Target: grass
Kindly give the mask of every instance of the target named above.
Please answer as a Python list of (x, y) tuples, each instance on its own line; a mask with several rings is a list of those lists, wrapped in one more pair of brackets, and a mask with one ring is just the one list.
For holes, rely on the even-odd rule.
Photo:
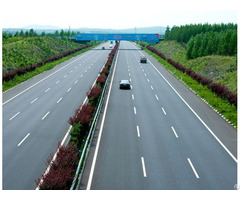
[(236, 127), (237, 127), (237, 108), (233, 105), (232, 105), (226, 100), (222, 99), (215, 94), (211, 92), (211, 90), (206, 86), (201, 85), (201, 84), (194, 80), (186, 74), (178, 70), (171, 65), (169, 63), (150, 51), (146, 49), (145, 50), (146, 52), (151, 55), (157, 60), (169, 71), (176, 77), (181, 80), (190, 88), (200, 97), (205, 100), (215, 109), (221, 114)]
[(237, 56), (227, 56), (213, 55), (209, 56), (201, 57), (194, 59), (188, 60), (186, 56), (186, 44), (183, 43), (181, 44), (175, 41), (162, 41), (153, 47), (163, 53), (166, 57), (178, 62), (187, 68), (191, 68), (192, 69), (203, 76), (212, 80), (217, 83), (224, 84), (230, 90), (234, 93), (238, 92), (237, 91)]
[(47, 70), (49, 70), (53, 68), (57, 65), (71, 58), (89, 50), (90, 49), (95, 47), (97, 45), (93, 45), (93, 46), (82, 50), (70, 55), (56, 61), (49, 63), (46, 64), (42, 66), (37, 68), (33, 71), (29, 72), (19, 76), (17, 75), (11, 80), (7, 82), (3, 82), (2, 85), (2, 90), (3, 92), (8, 90), (13, 87), (35, 76)]
[(58, 55), (64, 52), (81, 46), (81, 44), (63, 38), (41, 37), (30, 37), (26, 38), (20, 37), (14, 37), (6, 40), (2, 47), (2, 66), (5, 71), (10, 71), (16, 68), (27, 66), (42, 61), (47, 58), (51, 57), (55, 55)]

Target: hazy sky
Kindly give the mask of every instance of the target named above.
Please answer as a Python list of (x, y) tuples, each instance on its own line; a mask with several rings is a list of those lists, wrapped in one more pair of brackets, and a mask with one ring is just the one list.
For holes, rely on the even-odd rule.
[(1, 22), (3, 28), (18, 28), (34, 24), (56, 26), (62, 28), (68, 28), (69, 26), (72, 28), (86, 27), (95, 28), (112, 28), (116, 29), (155, 26), (166, 26), (183, 25), (193, 23), (227, 23), (231, 22), (236, 23), (238, 22), (238, 9), (237, 11), (238, 0), (154, 0), (63, 0), (42, 0), (38, 1), (34, 0), (4, 0), (0, 2), (1, 10)]

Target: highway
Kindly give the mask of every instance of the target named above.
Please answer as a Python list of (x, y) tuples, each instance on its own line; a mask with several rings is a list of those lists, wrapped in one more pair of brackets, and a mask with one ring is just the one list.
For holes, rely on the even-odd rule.
[[(93, 142), (79, 189), (104, 190), (193, 190), (233, 190), (237, 180), (237, 131), (220, 116), (183, 84), (168, 72), (153, 58), (137, 48), (133, 43), (122, 41), (117, 57), (116, 69), (113, 73), (113, 79), (103, 116), (103, 121), (98, 124), (99, 133)], [(119, 90), (119, 81), (123, 79), (130, 79), (132, 86), (132, 90)], [(147, 64), (138, 62), (143, 54), (149, 59)]]
[[(58, 65), (53, 69), (45, 72), (19, 85), (8, 91), (3, 93), (2, 116), (2, 124), (3, 128), (2, 139), (2, 171), (3, 189), (31, 190), (36, 188), (35, 179), (40, 178), (46, 168), (46, 162), (50, 154), (56, 151), (58, 143), (62, 141), (70, 126), (67, 121), (74, 113), (75, 109), (81, 105), (86, 97), (86, 94), (94, 82), (99, 72), (105, 63), (110, 52), (109, 43), (105, 43), (95, 48)], [(106, 50), (102, 50), (102, 46), (106, 46)]]

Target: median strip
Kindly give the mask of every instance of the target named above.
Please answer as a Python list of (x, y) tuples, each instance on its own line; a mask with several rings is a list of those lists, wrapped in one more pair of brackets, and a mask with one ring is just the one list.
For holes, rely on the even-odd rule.
[[(110, 69), (115, 59), (115, 53), (119, 45), (116, 45), (109, 55), (108, 61), (103, 69), (94, 83), (92, 87), (87, 94), (86, 100), (76, 111), (74, 116), (69, 118), (68, 122), (72, 125), (70, 131), (70, 137), (64, 151), (68, 151), (69, 147), (71, 149), (77, 147), (77, 152), (78, 158), (76, 163), (67, 162), (67, 167), (72, 170), (71, 173), (72, 175), (75, 171), (75, 177), (67, 177), (72, 180), (72, 186), (70, 185), (71, 181), (65, 181), (65, 174), (64, 176), (61, 175), (66, 173), (68, 174), (69, 170), (61, 169), (65, 172), (60, 172), (54, 170), (51, 166), (54, 162), (54, 160), (57, 160), (60, 153), (59, 149), (62, 148), (63, 144), (59, 145), (58, 149), (44, 174), (41, 179), (36, 180), (37, 185), (37, 189), (48, 189), (49, 187), (52, 189), (78, 189), (81, 177), (81, 175), (86, 159), (87, 155), (96, 127), (98, 118), (103, 104), (104, 94), (106, 93), (106, 89), (109, 82), (112, 86), (113, 77), (110, 83), (110, 79), (108, 76), (109, 72), (106, 68)], [(65, 185), (60, 185), (55, 182), (57, 180), (54, 177), (58, 175), (59, 172), (61, 176), (57, 178)], [(106, 76), (104, 82), (100, 82), (103, 80), (104, 76)], [(48, 113), (42, 118), (45, 118)], [(98, 138), (101, 138), (100, 133)], [(101, 92), (99, 97), (99, 91)], [(73, 164), (74, 168), (71, 168)], [(76, 166), (77, 164), (77, 170), (75, 166)], [(114, 75), (115, 69), (113, 73)], [(58, 167), (55, 168), (58, 169)]]

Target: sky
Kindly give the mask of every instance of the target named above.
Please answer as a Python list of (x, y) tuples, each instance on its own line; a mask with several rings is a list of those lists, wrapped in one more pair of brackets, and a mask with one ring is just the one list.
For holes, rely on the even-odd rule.
[(216, 23), (238, 23), (238, 0), (153, 0), (68, 0), (64, 1), (56, 0), (43, 0), (39, 1), (33, 0), (12, 0), (8, 1), (0, 1), (1, 13), (1, 28), (21, 28), (30, 25), (46, 25), (55, 26), (61, 28), (78, 28), (82, 27), (95, 28), (107, 28), (118, 29), (157, 26), (168, 26), (173, 27), (174, 25), (178, 26), (188, 24), (207, 23), (211, 24)]

